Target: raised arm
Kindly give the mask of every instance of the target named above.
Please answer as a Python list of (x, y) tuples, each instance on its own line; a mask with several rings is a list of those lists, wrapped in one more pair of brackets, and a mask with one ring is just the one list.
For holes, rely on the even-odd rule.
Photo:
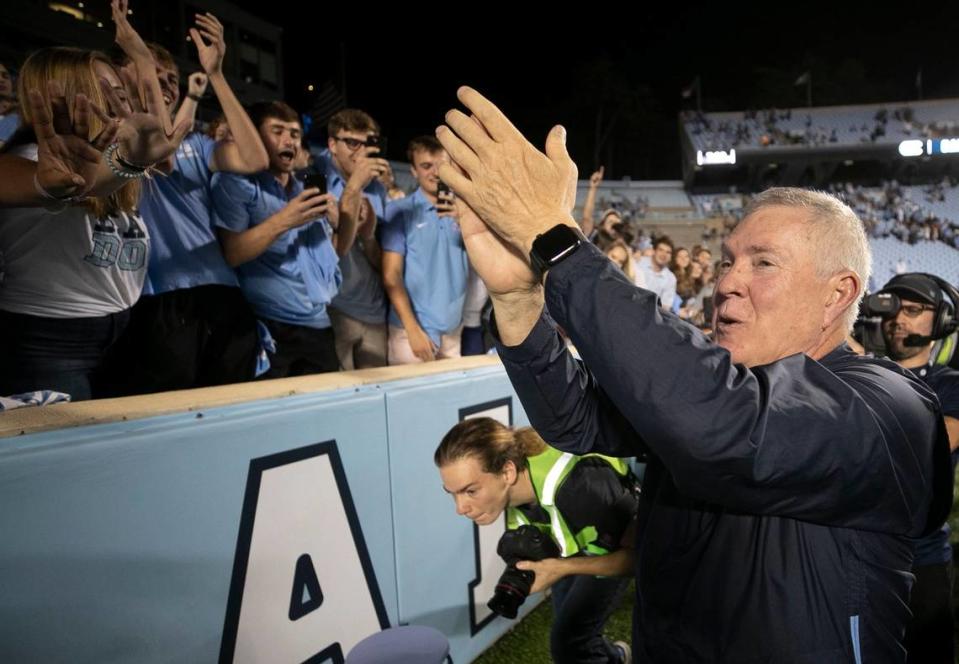
[(584, 235), (588, 236), (593, 232), (595, 225), (594, 215), (595, 207), (595, 201), (598, 187), (603, 178), (604, 172), (604, 167), (600, 165), (600, 168), (590, 176), (588, 189), (582, 212), (581, 227)]
[(198, 106), (199, 100), (205, 92), (207, 88), (209, 80), (207, 74), (200, 72), (195, 72), (188, 77), (187, 95), (181, 101), (175, 117), (174, 123), (178, 124), (185, 121), (193, 124)]
[[(335, 205), (335, 199), (329, 194), (320, 195), (318, 189), (313, 188), (304, 191), (294, 198), (283, 208), (260, 223), (253, 226), (245, 227), (245, 213), (234, 214), (224, 208), (224, 193), (215, 194), (216, 216), (220, 241), (225, 259), (232, 268), (255, 259), (261, 255), (289, 231), (316, 220), (324, 215), (329, 207)], [(223, 220), (230, 217), (229, 227)]]
[(196, 14), (196, 27), (190, 28), (189, 35), (196, 47), (200, 63), (209, 79), (210, 84), (225, 116), (235, 140), (218, 144), (212, 156), (210, 166), (212, 170), (244, 174), (249, 174), (265, 170), (269, 164), (269, 157), (258, 132), (224, 76), (222, 66), (226, 50), (223, 26), (213, 14)]

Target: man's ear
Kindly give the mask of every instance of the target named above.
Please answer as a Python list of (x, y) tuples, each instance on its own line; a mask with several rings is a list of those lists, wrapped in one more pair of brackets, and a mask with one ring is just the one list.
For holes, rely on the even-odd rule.
[(854, 306), (860, 290), (861, 284), (860, 278), (854, 272), (846, 270), (838, 273), (830, 278), (828, 295), (824, 312), (823, 329), (830, 327), (850, 306)]

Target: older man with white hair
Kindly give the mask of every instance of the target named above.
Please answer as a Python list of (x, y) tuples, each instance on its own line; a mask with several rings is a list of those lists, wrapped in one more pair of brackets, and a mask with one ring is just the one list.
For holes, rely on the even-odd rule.
[[(890, 362), (856, 356), (844, 344), (869, 274), (870, 255), (862, 226), (850, 209), (828, 194), (776, 188), (758, 196), (725, 244), (715, 295), (715, 344), (676, 317), (657, 308), (654, 294), (634, 286), (582, 237), (570, 216), (577, 172), (565, 149), (565, 129), (556, 126), (547, 137), (545, 154), (535, 149), (494, 105), (470, 88), (460, 88), (459, 97), (472, 115), (452, 110), (436, 134), (457, 166), (441, 169), (441, 176), (465, 203), (460, 220), (471, 261), (493, 297), (501, 357), (532, 423), (547, 442), (568, 452), (649, 456), (638, 524), (635, 655), (638, 662), (894, 662), (906, 659), (901, 639), (908, 616), (912, 539), (941, 525), (951, 500), (947, 442), (936, 398), (925, 386)], [(569, 335), (584, 359), (580, 364), (565, 349), (557, 324)]]

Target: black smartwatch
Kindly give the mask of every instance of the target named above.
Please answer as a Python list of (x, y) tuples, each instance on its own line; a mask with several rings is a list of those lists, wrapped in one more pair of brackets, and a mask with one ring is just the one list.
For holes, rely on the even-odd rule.
[(579, 229), (565, 224), (558, 224), (544, 233), (537, 235), (532, 244), (530, 252), (531, 267), (540, 281), (546, 271), (564, 260), (578, 249), (582, 244), (588, 243), (587, 239)]

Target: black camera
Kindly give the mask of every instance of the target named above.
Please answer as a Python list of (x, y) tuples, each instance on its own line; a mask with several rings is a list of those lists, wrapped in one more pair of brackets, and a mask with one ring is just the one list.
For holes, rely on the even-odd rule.
[(495, 613), (510, 619), (516, 618), (520, 607), (528, 596), (535, 577), (533, 572), (516, 569), (516, 563), (524, 560), (535, 561), (558, 557), (560, 553), (558, 547), (549, 535), (530, 525), (523, 525), (516, 529), (507, 531), (501, 538), (497, 547), (497, 554), (507, 563), (507, 568), (498, 580), (493, 597), (486, 605)]
[(897, 314), (901, 305), (900, 299), (896, 294), (888, 292), (880, 292), (867, 296), (863, 301), (860, 310), (860, 315), (866, 317), (882, 317), (893, 316)]

